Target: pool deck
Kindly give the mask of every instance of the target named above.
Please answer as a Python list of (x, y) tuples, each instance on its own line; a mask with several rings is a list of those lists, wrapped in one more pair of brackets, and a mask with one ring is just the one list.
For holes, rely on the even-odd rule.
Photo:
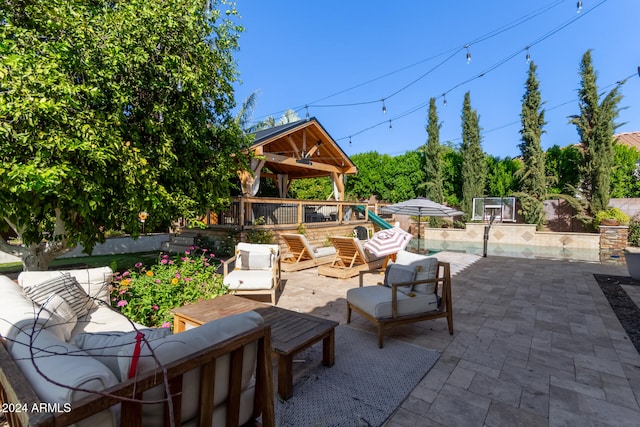
[[(440, 359), (384, 425), (387, 427), (449, 426), (640, 426), (640, 357), (594, 278), (593, 273), (629, 276), (625, 267), (591, 263), (472, 255), (453, 252), (441, 252), (437, 258), (451, 263), (455, 334), (449, 335), (444, 318), (391, 329), (385, 336), (442, 352)], [(278, 301), (278, 306), (346, 323), (346, 290), (359, 285), (357, 278), (342, 280), (318, 276), (316, 268), (297, 272), (283, 273), (284, 289)], [(374, 326), (354, 313), (350, 326), (374, 333)], [(640, 286), (624, 289), (640, 305)], [(371, 351), (377, 351), (376, 338), (372, 336)]]

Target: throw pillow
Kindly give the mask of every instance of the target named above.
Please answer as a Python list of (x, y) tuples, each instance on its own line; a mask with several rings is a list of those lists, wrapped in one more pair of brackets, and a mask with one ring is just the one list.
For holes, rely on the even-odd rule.
[(52, 294), (56, 294), (63, 298), (69, 305), (78, 318), (85, 315), (94, 304), (86, 292), (81, 289), (76, 279), (68, 274), (60, 273), (60, 275), (36, 284), (24, 287), (23, 291), (26, 296), (38, 304), (43, 305)]
[[(386, 271), (385, 269), (384, 286), (390, 287), (394, 284), (400, 283), (411, 282), (415, 280), (416, 272), (415, 268), (408, 266), (401, 265), (397, 264), (392, 264), (387, 266)], [(412, 291), (413, 286), (402, 286), (397, 288), (401, 292), (408, 294)]]
[(262, 252), (240, 250), (241, 264), (241, 268), (244, 270), (269, 269), (271, 266), (271, 254), (267, 252)]
[[(125, 346), (136, 343), (136, 339), (137, 331), (123, 332), (117, 330), (112, 332), (88, 333), (82, 333), (74, 336), (70, 342), (84, 351), (109, 368), (112, 372), (118, 376), (120, 375), (117, 356), (119, 351)], [(171, 328), (150, 328), (140, 330), (144, 335), (146, 341), (150, 342), (171, 335)]]
[(51, 331), (57, 336), (65, 341), (70, 339), (72, 330), (73, 330), (77, 323), (77, 315), (65, 300), (57, 294), (54, 293), (43, 303), (42, 308), (51, 314), (51, 318), (46, 323), (45, 328)]
[[(430, 257), (425, 259), (419, 263), (417, 267), (416, 276), (416, 281), (420, 280), (435, 279), (437, 275), (438, 263), (437, 258)], [(414, 292), (422, 294), (429, 294), (434, 293), (436, 284), (434, 283), (426, 283), (424, 284), (419, 284), (414, 286)]]

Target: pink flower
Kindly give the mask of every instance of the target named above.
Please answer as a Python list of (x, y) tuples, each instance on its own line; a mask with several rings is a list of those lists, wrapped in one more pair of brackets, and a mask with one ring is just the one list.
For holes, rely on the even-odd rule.
[(210, 258), (214, 258), (215, 256), (215, 254), (214, 253), (210, 253), (209, 256)]
[(122, 277), (126, 277), (130, 275), (130, 272), (129, 271), (125, 271), (122, 275)]
[(180, 273), (176, 272), (175, 274), (175, 278), (180, 279), (181, 277)]
[(168, 259), (169, 257), (169, 255), (168, 254), (164, 254), (162, 257), (162, 259)]
[(195, 251), (195, 246), (193, 245), (191, 245), (189, 249), (193, 251), (194, 249)]
[(154, 305), (156, 304), (152, 305), (152, 309), (156, 311), (160, 309), (159, 308), (158, 305)]
[(143, 264), (141, 262), (137, 262), (135, 265), (136, 268), (138, 268), (142, 267)]
[(189, 282), (193, 280), (193, 278), (189, 277), (185, 278), (184, 279), (185, 282)]
[(207, 248), (203, 248), (202, 251), (204, 253), (208, 252), (208, 249)]
[(156, 279), (155, 282), (157, 284), (161, 284), (161, 280), (160, 279)]
[(185, 252), (185, 255), (190, 255), (191, 252), (189, 250), (185, 250), (184, 254)]
[(204, 266), (209, 267), (210, 265), (210, 263), (206, 262), (205, 261)]
[(175, 264), (174, 263), (174, 261), (173, 260), (169, 260), (168, 264), (171, 265)]
[(169, 262), (168, 260), (163, 258), (161, 261), (161, 264), (165, 265)]
[(125, 293), (126, 293), (126, 289), (123, 289), (119, 291), (118, 294), (121, 295)]
[(162, 328), (169, 328), (171, 327), (171, 323), (169, 322), (165, 322), (162, 324)]
[(117, 306), (119, 307), (123, 307), (127, 305), (129, 303), (125, 300), (120, 300), (119, 302), (118, 300)]

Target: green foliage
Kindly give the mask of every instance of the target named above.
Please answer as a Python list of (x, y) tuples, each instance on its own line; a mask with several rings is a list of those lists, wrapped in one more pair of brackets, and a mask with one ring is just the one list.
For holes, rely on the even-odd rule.
[(435, 102), (435, 98), (430, 98), (428, 121), (426, 129), (428, 136), (427, 142), (421, 151), (423, 155), (422, 162), (422, 166), (425, 176), (425, 180), (424, 184), (426, 191), (426, 197), (438, 203), (442, 203), (446, 200), (444, 199), (443, 176), (443, 160), (442, 155), (443, 151), (439, 141), (439, 134), (441, 125), (438, 121), (437, 109)]
[[(265, 244), (269, 244), (273, 243), (275, 235), (273, 231), (269, 229), (260, 227), (256, 228), (253, 228), (247, 231), (246, 236), (246, 240), (248, 243)], [(254, 221), (254, 226), (262, 226), (266, 224), (265, 218), (261, 216)]]
[(160, 256), (156, 264), (147, 269), (140, 261), (132, 270), (116, 273), (112, 287), (111, 298), (113, 307), (133, 321), (152, 327), (170, 327), (173, 317), (171, 309), (199, 301), (213, 298), (228, 293), (227, 289), (223, 284), (222, 276), (217, 273), (219, 263), (212, 254), (205, 250), (198, 255), (192, 254), (194, 248), (183, 255), (172, 258), (165, 254)]
[(616, 198), (629, 198), (640, 197), (640, 181), (637, 168), (637, 163), (640, 159), (640, 153), (634, 148), (619, 144), (614, 144), (615, 154), (614, 167), (611, 173), (611, 197)]
[(593, 217), (599, 212), (607, 208), (609, 202), (611, 185), (611, 170), (613, 169), (615, 155), (613, 133), (618, 126), (615, 122), (620, 110), (618, 105), (622, 98), (620, 87), (624, 82), (619, 83), (600, 100), (597, 84), (597, 74), (592, 65), (591, 53), (589, 49), (583, 56), (580, 67), (581, 85), (579, 92), (580, 115), (570, 116), (570, 122), (576, 126), (582, 145), (583, 158), (581, 164), (581, 169), (582, 182), (580, 186), (583, 195), (589, 205), (589, 213)]
[[(234, 107), (233, 84), (237, 77), (233, 56), (241, 28), (234, 23), (235, 10), (207, 10), (205, 4), (227, 8), (225, 3), (186, 0), (110, 2), (106, 1), (80, 2), (33, 0), (27, 3), (10, 1), (1, 4), (0, 49), (0, 131), (0, 218), (25, 241), (18, 254), (23, 260), (38, 259), (25, 268), (45, 268), (52, 259), (80, 243), (90, 252), (96, 242), (103, 242), (105, 229), (122, 230), (138, 235), (142, 229), (137, 213), (148, 211), (147, 230), (169, 225), (174, 218), (194, 218), (207, 209), (225, 205), (238, 170), (244, 163), (242, 152), (249, 144), (229, 112)], [(4, 240), (0, 239), (0, 249), (9, 250)]]
[(485, 155), (481, 146), (481, 129), (479, 125), (479, 116), (476, 110), (472, 109), (470, 98), (470, 92), (466, 92), (464, 99), (462, 114), (462, 143), (460, 151), (462, 158), (462, 187), (461, 210), (468, 214), (472, 211), (473, 198), (484, 196), (485, 179), (487, 174), (486, 170)]
[(636, 213), (633, 217), (632, 216), (629, 222), (628, 233), (628, 245), (637, 247), (640, 246), (640, 213)]
[(459, 206), (462, 198), (462, 157), (459, 150), (450, 145), (443, 146), (443, 188), (445, 201), (448, 206)]
[(603, 220), (608, 219), (612, 219), (618, 221), (622, 225), (628, 225), (630, 220), (629, 216), (620, 210), (619, 208), (613, 207), (614, 208), (609, 208), (605, 210), (598, 212), (594, 220), (594, 228), (596, 228), (600, 225)]
[(522, 167), (522, 161), (507, 157), (503, 159), (493, 156), (485, 156), (487, 175), (487, 179), (485, 189), (486, 193), (492, 196), (501, 197), (510, 196), (519, 189), (520, 182), (517, 177)]
[(289, 194), (292, 198), (304, 200), (326, 200), (333, 192), (333, 185), (331, 179), (328, 177), (323, 177), (319, 178), (299, 179), (292, 182), (289, 190)]
[(518, 214), (522, 216), (525, 223), (530, 224), (535, 224), (537, 229), (541, 230), (545, 222), (546, 215), (545, 215), (543, 202), (527, 193), (518, 192), (514, 194), (518, 201)]
[(306, 228), (304, 224), (303, 223), (299, 223), (297, 226), (297, 230), (296, 230), (298, 234), (306, 235)]
[(546, 169), (549, 181), (549, 186), (548, 193), (557, 194), (567, 194), (573, 196), (577, 195), (572, 191), (580, 185), (580, 164), (582, 157), (579, 149), (573, 145), (562, 148), (555, 144), (546, 151)]
[[(541, 146), (541, 138), (545, 124), (539, 85), (536, 75), (536, 67), (534, 63), (530, 62), (528, 77), (526, 84), (526, 91), (523, 97), (522, 104), (521, 119), (522, 127), (520, 131), (522, 141), (520, 145), (524, 166), (521, 176), (522, 183), (521, 190), (539, 202), (543, 201), (547, 193), (546, 183), (545, 156)], [(526, 222), (536, 219), (538, 228), (542, 225), (540, 221), (541, 216), (538, 211), (540, 207), (538, 203), (531, 203), (532, 211), (525, 214)]]

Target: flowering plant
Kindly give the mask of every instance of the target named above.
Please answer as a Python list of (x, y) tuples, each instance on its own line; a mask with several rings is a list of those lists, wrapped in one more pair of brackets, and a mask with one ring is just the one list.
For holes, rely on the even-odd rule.
[(116, 273), (111, 288), (111, 296), (112, 306), (133, 321), (152, 327), (171, 327), (173, 316), (169, 310), (191, 303), (216, 297), (228, 293), (227, 289), (223, 284), (223, 278), (217, 271), (221, 262), (205, 249), (200, 250), (197, 255), (195, 246), (191, 248), (182, 255), (171, 257), (166, 254), (160, 254), (156, 264), (147, 269), (140, 261), (132, 269)]

